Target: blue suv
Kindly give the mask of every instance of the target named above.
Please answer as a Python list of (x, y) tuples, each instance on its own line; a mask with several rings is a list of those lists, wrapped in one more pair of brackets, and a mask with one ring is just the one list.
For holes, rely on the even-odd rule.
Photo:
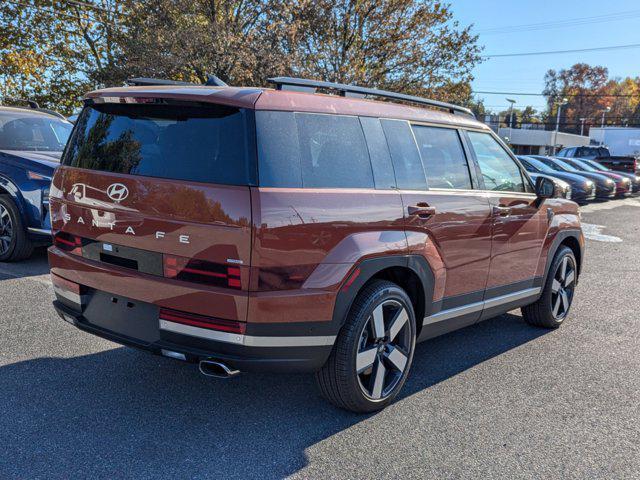
[(16, 261), (29, 257), (35, 247), (51, 243), (51, 231), (48, 203), (50, 182), (72, 128), (72, 124), (54, 114), (34, 108), (21, 108), (0, 106), (0, 262)]

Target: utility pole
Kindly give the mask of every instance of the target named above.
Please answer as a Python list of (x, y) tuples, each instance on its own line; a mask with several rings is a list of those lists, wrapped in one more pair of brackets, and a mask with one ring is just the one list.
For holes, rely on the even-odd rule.
[(601, 128), (604, 128), (605, 122), (605, 114), (611, 111), (611, 107), (605, 107), (607, 108), (603, 110), (602, 115)]
[(506, 100), (510, 103), (509, 114), (509, 140), (510, 142), (512, 137), (513, 117), (513, 106), (516, 101), (512, 99), (506, 98)]
[(580, 135), (583, 136), (584, 132), (584, 126), (586, 119), (587, 118), (580, 118), (581, 124)]
[(560, 119), (562, 106), (569, 102), (567, 98), (563, 98), (562, 101), (556, 103), (558, 106), (556, 122), (556, 125), (554, 139), (553, 152), (554, 156), (557, 151), (557, 138), (558, 136)]

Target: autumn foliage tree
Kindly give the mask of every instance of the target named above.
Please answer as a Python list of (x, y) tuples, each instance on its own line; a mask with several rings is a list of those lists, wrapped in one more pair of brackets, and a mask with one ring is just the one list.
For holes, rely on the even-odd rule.
[(607, 124), (640, 124), (640, 77), (620, 79), (610, 79), (607, 67), (591, 66), (580, 62), (567, 69), (563, 69), (559, 71), (549, 70), (545, 76), (545, 88), (543, 93), (547, 98), (549, 109), (550, 117), (555, 118), (559, 102), (566, 97), (567, 103), (563, 107), (561, 113), (562, 130), (580, 133), (581, 119), (585, 119), (585, 134), (591, 124), (600, 126), (602, 113), (609, 109), (606, 113), (605, 120)]
[(413, 94), (434, 96), (443, 100), (467, 102), (471, 93), (469, 84), (472, 69), (480, 60), (477, 38), (470, 33), (470, 27), (462, 28), (454, 21), (448, 5), (435, 1), (395, 0), (301, 0), (284, 3), (278, 11), (278, 21), (291, 26), (285, 39), (284, 50), (290, 59), (290, 70), (297, 75), (337, 82), (376, 87)]
[(78, 99), (83, 93), (97, 85), (108, 82), (119, 47), (115, 40), (115, 33), (123, 28), (122, 23), (129, 0), (94, 0), (90, 2), (70, 2), (62, 0), (7, 0), (0, 3), (0, 94), (4, 97), (32, 98), (46, 106), (56, 108), (68, 113), (79, 104)]
[(435, 0), (85, 0), (8, 0), (0, 5), (0, 81), (3, 95), (35, 98), (45, 105), (68, 112), (79, 104), (78, 99), (89, 89), (122, 84), (130, 76), (156, 76), (181, 80), (204, 81), (209, 72), (234, 85), (265, 85), (268, 76), (293, 75), (395, 90), (463, 103), (471, 102), (471, 70), (480, 60), (477, 38), (454, 20), (449, 5)]

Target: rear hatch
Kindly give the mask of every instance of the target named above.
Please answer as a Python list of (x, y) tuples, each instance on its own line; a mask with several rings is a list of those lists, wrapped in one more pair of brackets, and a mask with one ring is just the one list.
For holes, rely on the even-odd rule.
[[(150, 290), (158, 281), (205, 291), (207, 302), (198, 311), (226, 319), (230, 309), (221, 307), (217, 312), (216, 291), (224, 296), (245, 297), (248, 289), (251, 248), (251, 218), (250, 185), (255, 184), (255, 148), (252, 110), (220, 105), (146, 98), (134, 103), (89, 101), (77, 121), (51, 189), (52, 226), (55, 246), (71, 255), (82, 257), (85, 263), (124, 274), (149, 279)], [(91, 287), (100, 289), (100, 275), (91, 276), (85, 272), (83, 279)], [(241, 301), (233, 316), (246, 321), (245, 301)], [(158, 294), (155, 303), (171, 307), (171, 298)], [(151, 291), (143, 300), (154, 299)], [(176, 292), (191, 292), (177, 287)]]

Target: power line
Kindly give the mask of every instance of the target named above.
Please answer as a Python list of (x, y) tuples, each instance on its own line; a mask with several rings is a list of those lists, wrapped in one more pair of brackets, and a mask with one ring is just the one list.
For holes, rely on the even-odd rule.
[[(544, 97), (549, 96), (542, 93), (520, 92), (489, 91), (475, 90), (471, 92), (476, 94), (497, 95), (505, 95), (528, 96), (537, 96)], [(562, 97), (610, 97), (631, 98), (639, 96), (638, 94), (609, 94), (587, 93), (582, 93), (580, 94), (563, 94)]]
[(123, 12), (111, 11), (103, 7), (90, 3), (84, 1), (76, 0), (62, 0), (65, 2), (71, 4), (88, 8), (106, 13), (114, 15), (123, 16), (127, 16)]
[(583, 17), (547, 22), (505, 26), (488, 28), (479, 30), (475, 33), (486, 35), (530, 31), (543, 30), (557, 28), (564, 28), (588, 24), (609, 22), (623, 20), (640, 16), (640, 10), (630, 10), (611, 14)]
[(51, 18), (57, 18), (61, 17), (68, 18), (74, 20), (83, 19), (92, 21), (98, 23), (105, 23), (98, 20), (83, 13), (84, 19), (74, 15), (65, 14), (67, 13), (54, 10), (47, 10), (40, 6), (13, 0), (5, 0), (7, 3), (19, 6), (31, 8), (37, 11), (42, 14), (49, 16)]
[[(51, 4), (52, 10), (45, 9), (44, 6), (38, 5), (12, 0), (5, 0), (7, 3), (19, 6), (30, 8), (35, 10), (42, 14), (49, 16), (51, 18), (57, 18), (61, 17), (75, 20), (82, 19), (91, 21), (95, 23), (106, 24), (112, 24), (111, 22), (100, 20), (90, 15), (85, 11), (80, 11), (79, 16), (73, 15), (57, 10)], [(100, 11), (120, 16), (126, 16), (125, 14), (117, 12), (109, 12), (107, 9), (76, 0), (62, 0), (73, 5), (79, 6), (92, 7)]]
[(483, 55), (482, 58), (492, 58), (509, 57), (526, 56), (549, 55), (554, 54), (575, 53), (597, 51), (622, 50), (636, 48), (640, 47), (640, 43), (636, 44), (620, 45), (615, 46), (599, 47), (576, 49), (549, 51), (531, 52), (515, 53), (499, 54)]

